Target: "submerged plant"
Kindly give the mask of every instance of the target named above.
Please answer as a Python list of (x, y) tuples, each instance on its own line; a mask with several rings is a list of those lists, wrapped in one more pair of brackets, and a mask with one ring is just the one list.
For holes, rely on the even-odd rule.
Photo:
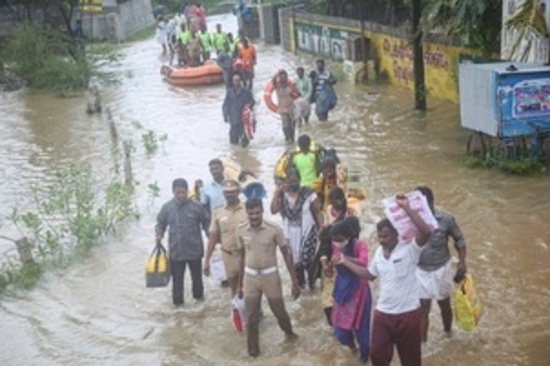
[(142, 143), (145, 149), (146, 154), (149, 158), (156, 154), (159, 148), (161, 143), (163, 143), (168, 139), (166, 134), (159, 136), (155, 131), (151, 130), (146, 130), (148, 131), (142, 134)]
[[(11, 285), (21, 288), (31, 288), (40, 277), (47, 266), (65, 266), (75, 257), (88, 253), (92, 248), (103, 243), (109, 234), (115, 230), (117, 224), (126, 219), (137, 214), (129, 192), (116, 174), (103, 185), (94, 177), (90, 164), (73, 164), (61, 170), (55, 174), (53, 181), (43, 186), (35, 185), (31, 186), (31, 195), (34, 201), (34, 209), (20, 213), (16, 209), (7, 217), (33, 245), (32, 250), (34, 260), (23, 265), (9, 257), (0, 270), (0, 294)], [(103, 186), (103, 190), (96, 188)]]

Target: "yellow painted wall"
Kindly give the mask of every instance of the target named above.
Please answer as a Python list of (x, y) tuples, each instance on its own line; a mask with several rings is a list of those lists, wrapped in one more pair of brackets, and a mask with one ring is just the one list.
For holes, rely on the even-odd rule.
[[(458, 90), (456, 84), (455, 68), (457, 60), (460, 54), (467, 54), (469, 51), (463, 48), (426, 42), (423, 46), (424, 55), (425, 75), (426, 86), (428, 90), (428, 96), (432, 96), (458, 102)], [(371, 44), (375, 49), (374, 53), (380, 66), (380, 71), (384, 71), (392, 84), (404, 86), (408, 87), (412, 89), (414, 84), (413, 71), (412, 48), (408, 40), (401, 38), (378, 33), (366, 32), (365, 36), (371, 40)]]
[[(459, 55), (472, 54), (468, 49), (454, 46), (425, 42), (423, 46), (425, 66), (425, 79), (429, 97), (443, 98), (458, 103), (458, 90), (456, 82), (455, 68)], [(371, 40), (371, 45), (374, 49), (373, 52), (379, 64), (380, 72), (385, 72), (392, 84), (408, 87), (412, 90), (414, 85), (413, 78), (413, 71), (412, 48), (407, 39), (369, 31), (365, 31), (365, 36)], [(360, 33), (361, 29), (353, 27), (338, 26), (330, 24), (326, 24), (300, 19), (296, 20), (320, 26), (325, 26), (350, 32)], [(293, 35), (294, 29), (294, 22), (290, 18), (289, 27)], [(291, 39), (291, 45), (292, 51), (296, 49), (295, 39)]]

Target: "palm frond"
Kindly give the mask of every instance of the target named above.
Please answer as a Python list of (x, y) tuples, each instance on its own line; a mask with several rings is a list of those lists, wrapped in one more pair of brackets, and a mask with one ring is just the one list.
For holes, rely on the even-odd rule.
[(517, 11), (506, 21), (505, 25), (506, 29), (519, 31), (524, 30), (528, 32), (525, 34), (533, 34), (543, 38), (548, 37), (548, 29), (545, 17), (539, 4), (539, 0), (525, 0)]

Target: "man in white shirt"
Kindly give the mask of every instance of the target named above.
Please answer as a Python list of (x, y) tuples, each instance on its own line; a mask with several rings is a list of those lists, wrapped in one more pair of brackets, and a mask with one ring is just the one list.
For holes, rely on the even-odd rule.
[(335, 258), (338, 264), (342, 264), (358, 275), (366, 278), (372, 281), (379, 277), (380, 285), (380, 292), (373, 318), (371, 344), (371, 359), (373, 366), (390, 366), (393, 355), (393, 345), (397, 347), (401, 365), (406, 366), (421, 366), (421, 317), (420, 302), (418, 298), (418, 284), (416, 274), (416, 268), (422, 248), (427, 242), (431, 229), (417, 213), (410, 208), (407, 198), (403, 196), (398, 196), (397, 201), (414, 223), (418, 230), (415, 238), (409, 243), (400, 242), (398, 233), (388, 219), (381, 220), (377, 225), (377, 231), (380, 244), (375, 253), (374, 257), (367, 268), (361, 267), (354, 263), (352, 259), (344, 257)]

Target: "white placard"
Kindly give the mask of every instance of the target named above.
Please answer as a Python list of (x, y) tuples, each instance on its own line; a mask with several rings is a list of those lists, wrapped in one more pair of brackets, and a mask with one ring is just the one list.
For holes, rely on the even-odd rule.
[[(407, 243), (411, 241), (415, 236), (418, 230), (406, 212), (397, 204), (396, 197), (394, 196), (383, 199), (382, 203), (384, 207), (384, 213), (398, 232), (402, 241)], [(418, 213), (419, 215), (432, 229), (437, 228), (437, 222), (430, 209), (425, 196), (420, 192), (415, 190), (404, 195), (408, 198), (411, 209)]]

